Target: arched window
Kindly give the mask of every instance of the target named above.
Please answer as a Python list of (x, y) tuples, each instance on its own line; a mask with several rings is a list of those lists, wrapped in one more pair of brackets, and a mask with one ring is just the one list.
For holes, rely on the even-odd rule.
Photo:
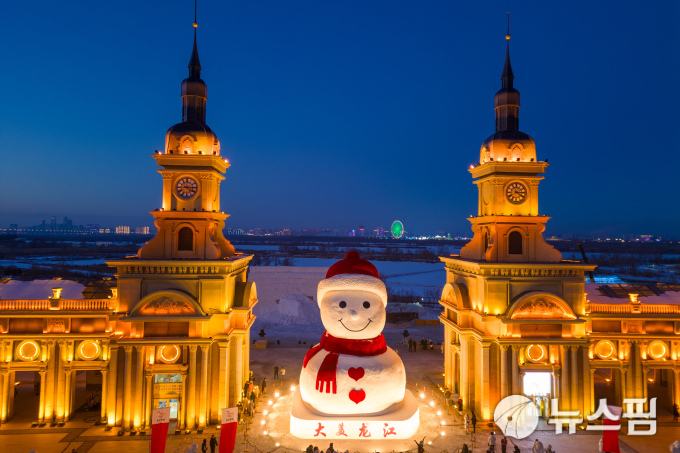
[(177, 247), (178, 251), (193, 251), (194, 247), (193, 246), (193, 232), (191, 228), (187, 227), (184, 227), (179, 230), (178, 234)]
[(519, 231), (514, 231), (509, 234), (508, 239), (508, 253), (512, 255), (513, 254), (519, 255), (523, 254), (523, 240), (522, 235)]

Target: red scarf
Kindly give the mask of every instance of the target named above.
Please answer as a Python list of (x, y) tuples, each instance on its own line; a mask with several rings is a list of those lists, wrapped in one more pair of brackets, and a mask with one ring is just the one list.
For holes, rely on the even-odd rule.
[(383, 333), (372, 339), (359, 340), (343, 339), (334, 337), (325, 331), (320, 342), (309, 350), (305, 356), (303, 363), (303, 369), (308, 363), (320, 350), (324, 349), (330, 352), (324, 359), (318, 371), (315, 389), (323, 393), (325, 384), (325, 393), (337, 394), (337, 386), (336, 377), (339, 354), (356, 356), (360, 357), (373, 356), (386, 352), (387, 348), (385, 339)]

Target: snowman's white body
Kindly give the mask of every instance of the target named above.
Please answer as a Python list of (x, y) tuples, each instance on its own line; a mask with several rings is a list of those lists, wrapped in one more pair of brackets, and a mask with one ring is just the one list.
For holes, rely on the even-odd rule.
[[(317, 374), (320, 366), (329, 352), (322, 349), (309, 361), (306, 367), (302, 369), (300, 380), (300, 388), (302, 399), (315, 410), (321, 413), (343, 415), (376, 414), (392, 408), (403, 400), (404, 396), (406, 380), (404, 367), (400, 358), (389, 346), (384, 353), (373, 356), (358, 357), (349, 355), (339, 354), (337, 366), (336, 381), (336, 393), (326, 393), (326, 386), (322, 392), (316, 389)], [(357, 380), (353, 379), (349, 374), (350, 368), (354, 368), (353, 375), (358, 376), (358, 369), (363, 369), (363, 376)], [(358, 402), (353, 401), (350, 397), (351, 392), (356, 401), (362, 397), (361, 390), (365, 399)]]
[[(350, 251), (343, 260), (330, 267), (326, 279), (319, 282), (318, 299), (321, 317), (328, 336), (322, 339), (323, 348), (316, 347), (309, 351), (301, 372), (299, 388), (294, 395), (290, 419), (290, 433), (299, 438), (318, 438), (321, 434), (326, 439), (362, 439), (367, 437), (390, 439), (405, 439), (415, 435), (419, 425), (419, 410), (418, 403), (406, 386), (405, 368), (397, 353), (385, 344), (382, 334), (386, 319), (387, 292), (374, 266), (361, 258), (356, 251)], [(359, 356), (347, 351), (362, 351)], [(337, 353), (337, 358), (328, 356)]]

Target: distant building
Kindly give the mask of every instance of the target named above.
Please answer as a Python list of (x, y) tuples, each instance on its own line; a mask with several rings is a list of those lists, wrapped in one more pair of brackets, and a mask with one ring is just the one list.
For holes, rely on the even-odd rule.
[(150, 228), (147, 226), (141, 226), (135, 228), (135, 234), (139, 234), (146, 235), (150, 234)]
[(130, 227), (128, 226), (117, 226), (115, 229), (115, 233), (118, 234), (129, 234), (130, 232)]

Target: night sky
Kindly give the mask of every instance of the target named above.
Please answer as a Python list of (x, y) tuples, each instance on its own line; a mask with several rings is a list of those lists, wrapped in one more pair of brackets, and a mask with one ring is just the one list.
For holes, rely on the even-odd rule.
[[(227, 228), (386, 228), (398, 218), (409, 232), (469, 234), (467, 218), (477, 210), (477, 192), (467, 168), (478, 160), (481, 143), (494, 131), (493, 95), (499, 88), (504, 59), (507, 1), (468, 2), (436, 1), (199, 1), (198, 40), (203, 79), (208, 85), (207, 122), (220, 138), (223, 156), (232, 162), (222, 186), (222, 209), (230, 215)], [(186, 77), (192, 43), (193, 1), (46, 2), (30, 0), (3, 4), (0, 124), (0, 226), (38, 224), (42, 219), (70, 217), (78, 224), (153, 225), (149, 211), (160, 206), (162, 181), (151, 153), (163, 147), (166, 130), (181, 119), (180, 82)], [(521, 92), (520, 129), (535, 138), (539, 160), (549, 159), (550, 166), (540, 187), (540, 213), (551, 217), (546, 234), (680, 234), (679, 172), (680, 166), (680, 3), (673, 1), (640, 2), (531, 0), (511, 3), (511, 56), (516, 88)]]

